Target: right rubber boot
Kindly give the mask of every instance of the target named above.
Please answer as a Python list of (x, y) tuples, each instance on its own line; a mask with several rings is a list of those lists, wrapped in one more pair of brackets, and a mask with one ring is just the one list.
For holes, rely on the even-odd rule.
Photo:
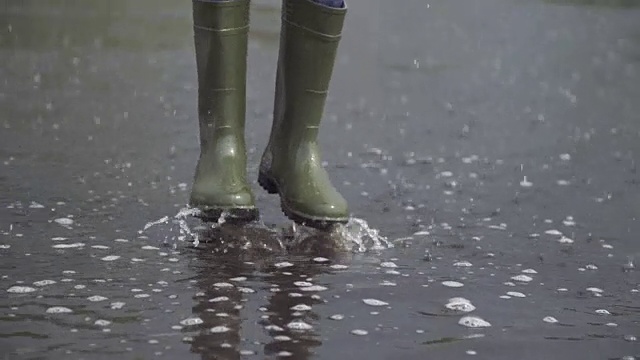
[(246, 156), (244, 132), (245, 127), (247, 54), (250, 0), (214, 1), (193, 0), (193, 14), (194, 36), (198, 82), (198, 109), (200, 140), (200, 153), (189, 202), (191, 206), (201, 210), (199, 216), (202, 220), (215, 222), (224, 214), (225, 220), (238, 221), (253, 221), (259, 216), (250, 187), (246, 180)]

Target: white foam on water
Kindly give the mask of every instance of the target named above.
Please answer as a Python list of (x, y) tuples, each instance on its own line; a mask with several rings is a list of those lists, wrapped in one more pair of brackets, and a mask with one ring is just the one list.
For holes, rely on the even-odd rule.
[(364, 336), (368, 334), (368, 331), (361, 329), (355, 329), (350, 332), (350, 333), (354, 335), (360, 336)]
[(305, 304), (299, 304), (290, 308), (291, 310), (298, 311), (308, 311), (312, 309), (311, 307)]
[(339, 321), (339, 320), (343, 320), (344, 319), (344, 315), (340, 314), (335, 314), (330, 316), (329, 315), (329, 319)]
[(543, 321), (549, 323), (558, 323), (558, 320), (555, 318), (551, 316), (547, 316), (543, 318)]

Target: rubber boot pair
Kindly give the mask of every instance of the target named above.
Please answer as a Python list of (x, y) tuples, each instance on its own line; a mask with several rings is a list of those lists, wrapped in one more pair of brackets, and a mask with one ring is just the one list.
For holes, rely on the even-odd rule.
[[(317, 138), (347, 7), (331, 8), (306, 0), (283, 0), (281, 35), (276, 80), (273, 123), (268, 144), (261, 161), (258, 182), (267, 192), (280, 194), (282, 210), (291, 219), (298, 223), (320, 228), (346, 222), (349, 214), (346, 201), (331, 184), (326, 170), (322, 167)], [(215, 1), (193, 0), (193, 13), (198, 81), (198, 108), (201, 149), (190, 200), (191, 206), (201, 209), (201, 217), (207, 221), (217, 221), (224, 212), (226, 220), (251, 221), (259, 217), (246, 174), (245, 125), (246, 66), (249, 20), (249, 0)]]

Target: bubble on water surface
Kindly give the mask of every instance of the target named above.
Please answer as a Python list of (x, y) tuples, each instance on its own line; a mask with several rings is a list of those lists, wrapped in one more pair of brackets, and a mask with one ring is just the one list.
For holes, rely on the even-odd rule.
[(300, 320), (294, 320), (286, 325), (289, 329), (293, 330), (304, 331), (310, 330), (314, 327)]
[(123, 302), (114, 302), (110, 304), (111, 309), (116, 310), (122, 309), (125, 305), (125, 303)]
[(58, 218), (53, 221), (56, 223), (63, 226), (71, 226), (74, 222), (75, 221), (69, 218)]
[(344, 315), (340, 314), (335, 314), (330, 316), (329, 315), (329, 319), (339, 321), (337, 320), (342, 320), (344, 319)]
[(348, 266), (347, 265), (337, 264), (333, 264), (335, 265), (331, 265), (330, 268), (337, 270), (343, 270), (348, 268)]
[(209, 331), (212, 333), (224, 333), (230, 331), (231, 329), (223, 325), (219, 326), (212, 327)]
[(102, 319), (99, 319), (95, 321), (94, 324), (95, 325), (103, 327), (108, 326), (111, 324), (111, 321), (106, 320)]
[(106, 300), (108, 300), (108, 298), (103, 296), (97, 295), (95, 295), (88, 298), (86, 299), (92, 302), (100, 302)]
[(458, 261), (453, 264), (453, 266), (460, 267), (471, 267), (472, 265), (473, 264), (467, 261)]
[(491, 325), (490, 323), (479, 317), (475, 316), (463, 316), (458, 322), (458, 324), (467, 327), (471, 328), (475, 328), (490, 327)]
[(464, 285), (463, 283), (455, 281), (444, 281), (443, 280), (442, 285), (446, 287), (456, 288), (463, 287)]
[(511, 277), (512, 280), (522, 282), (529, 282), (533, 280), (533, 278), (529, 276), (525, 275), (519, 275)]
[(120, 256), (116, 255), (108, 255), (110, 256), (106, 256), (100, 259), (103, 261), (114, 261), (120, 259)]
[(380, 262), (380, 267), (387, 268), (397, 268), (398, 266), (393, 262), (382, 262), (381, 264)]
[(294, 266), (294, 264), (284, 261), (286, 262), (280, 262), (273, 265), (277, 268), (285, 268)]
[(361, 329), (355, 329), (350, 332), (350, 333), (354, 335), (361, 336), (367, 335), (368, 333), (368, 331)]
[(608, 310), (604, 309), (599, 309), (595, 310), (596, 313), (600, 315), (609, 315), (611, 314)]
[(507, 295), (513, 297), (523, 298), (527, 296), (526, 295), (520, 292), (507, 292)]
[(366, 305), (373, 306), (385, 306), (389, 305), (388, 303), (377, 299), (369, 298), (368, 299), (364, 299), (362, 300)]
[(46, 310), (46, 313), (51, 314), (72, 313), (74, 311), (70, 309), (65, 307), (57, 306), (55, 307), (51, 307)]
[(291, 306), (291, 310), (298, 311), (308, 311), (312, 309), (311, 307), (305, 304), (299, 304), (292, 307)]
[(13, 286), (6, 290), (8, 291), (6, 292), (19, 294), (30, 293), (36, 291), (36, 289), (32, 287), (26, 286)]
[(32, 284), (39, 287), (46, 286), (56, 284), (56, 281), (52, 280), (40, 280), (42, 281), (37, 281)]
[(84, 247), (85, 245), (86, 244), (79, 242), (75, 242), (77, 243), (67, 244), (57, 244), (52, 246), (52, 248), (58, 249), (77, 248)]
[(471, 301), (465, 298), (459, 297), (455, 297), (457, 298), (452, 298), (448, 300), (448, 301), (445, 305), (446, 308), (450, 310), (462, 312), (471, 312), (475, 310), (476, 308), (471, 302)]
[(203, 320), (198, 317), (194, 317), (190, 318), (184, 319), (180, 321), (180, 325), (185, 326), (193, 326), (203, 324)]

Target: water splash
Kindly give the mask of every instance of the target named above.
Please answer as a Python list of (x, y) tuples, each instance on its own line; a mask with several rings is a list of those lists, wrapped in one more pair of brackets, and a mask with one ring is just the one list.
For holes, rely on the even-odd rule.
[(365, 252), (368, 250), (382, 250), (392, 248), (393, 244), (385, 237), (381, 235), (377, 229), (370, 227), (366, 220), (351, 217), (346, 224), (338, 226), (336, 230), (341, 238), (348, 242), (357, 245), (357, 252)]
[[(370, 227), (366, 220), (351, 217), (346, 224), (337, 225), (330, 230), (329, 235), (337, 247), (358, 252), (365, 252), (371, 250), (381, 250), (392, 248), (393, 244), (376, 229)], [(139, 233), (143, 233), (154, 226), (171, 224), (171, 228), (165, 237), (165, 241), (174, 240), (174, 246), (178, 246), (176, 240), (184, 242), (191, 242), (195, 248), (200, 244), (200, 235), (197, 226), (190, 225), (187, 220), (191, 218), (197, 218), (201, 212), (198, 208), (185, 207), (180, 209), (174, 217), (166, 216), (154, 221), (148, 222)], [(312, 228), (291, 223), (290, 227), (284, 229), (282, 234), (288, 244), (302, 244), (322, 233), (322, 231)], [(214, 228), (222, 226), (227, 220), (229, 213), (223, 212), (216, 223), (208, 223), (207, 227)], [(251, 225), (274, 231), (261, 223), (255, 223)], [(285, 247), (280, 239), (281, 248)], [(178, 234), (174, 235), (177, 227)]]
[[(199, 236), (190, 226), (187, 222), (188, 217), (197, 217), (201, 212), (199, 209), (195, 208), (186, 207), (180, 209), (176, 215), (171, 219), (168, 215), (154, 221), (148, 222), (139, 233), (143, 233), (152, 227), (159, 225), (169, 224), (170, 221), (172, 225), (178, 225), (178, 236), (172, 236), (172, 240), (187, 241), (191, 240), (191, 241), (196, 248), (199, 244)], [(218, 225), (223, 223), (225, 220), (225, 214), (223, 214), (218, 222)], [(165, 238), (165, 242), (169, 240), (169, 234)], [(170, 231), (172, 233), (175, 229), (172, 227)]]

